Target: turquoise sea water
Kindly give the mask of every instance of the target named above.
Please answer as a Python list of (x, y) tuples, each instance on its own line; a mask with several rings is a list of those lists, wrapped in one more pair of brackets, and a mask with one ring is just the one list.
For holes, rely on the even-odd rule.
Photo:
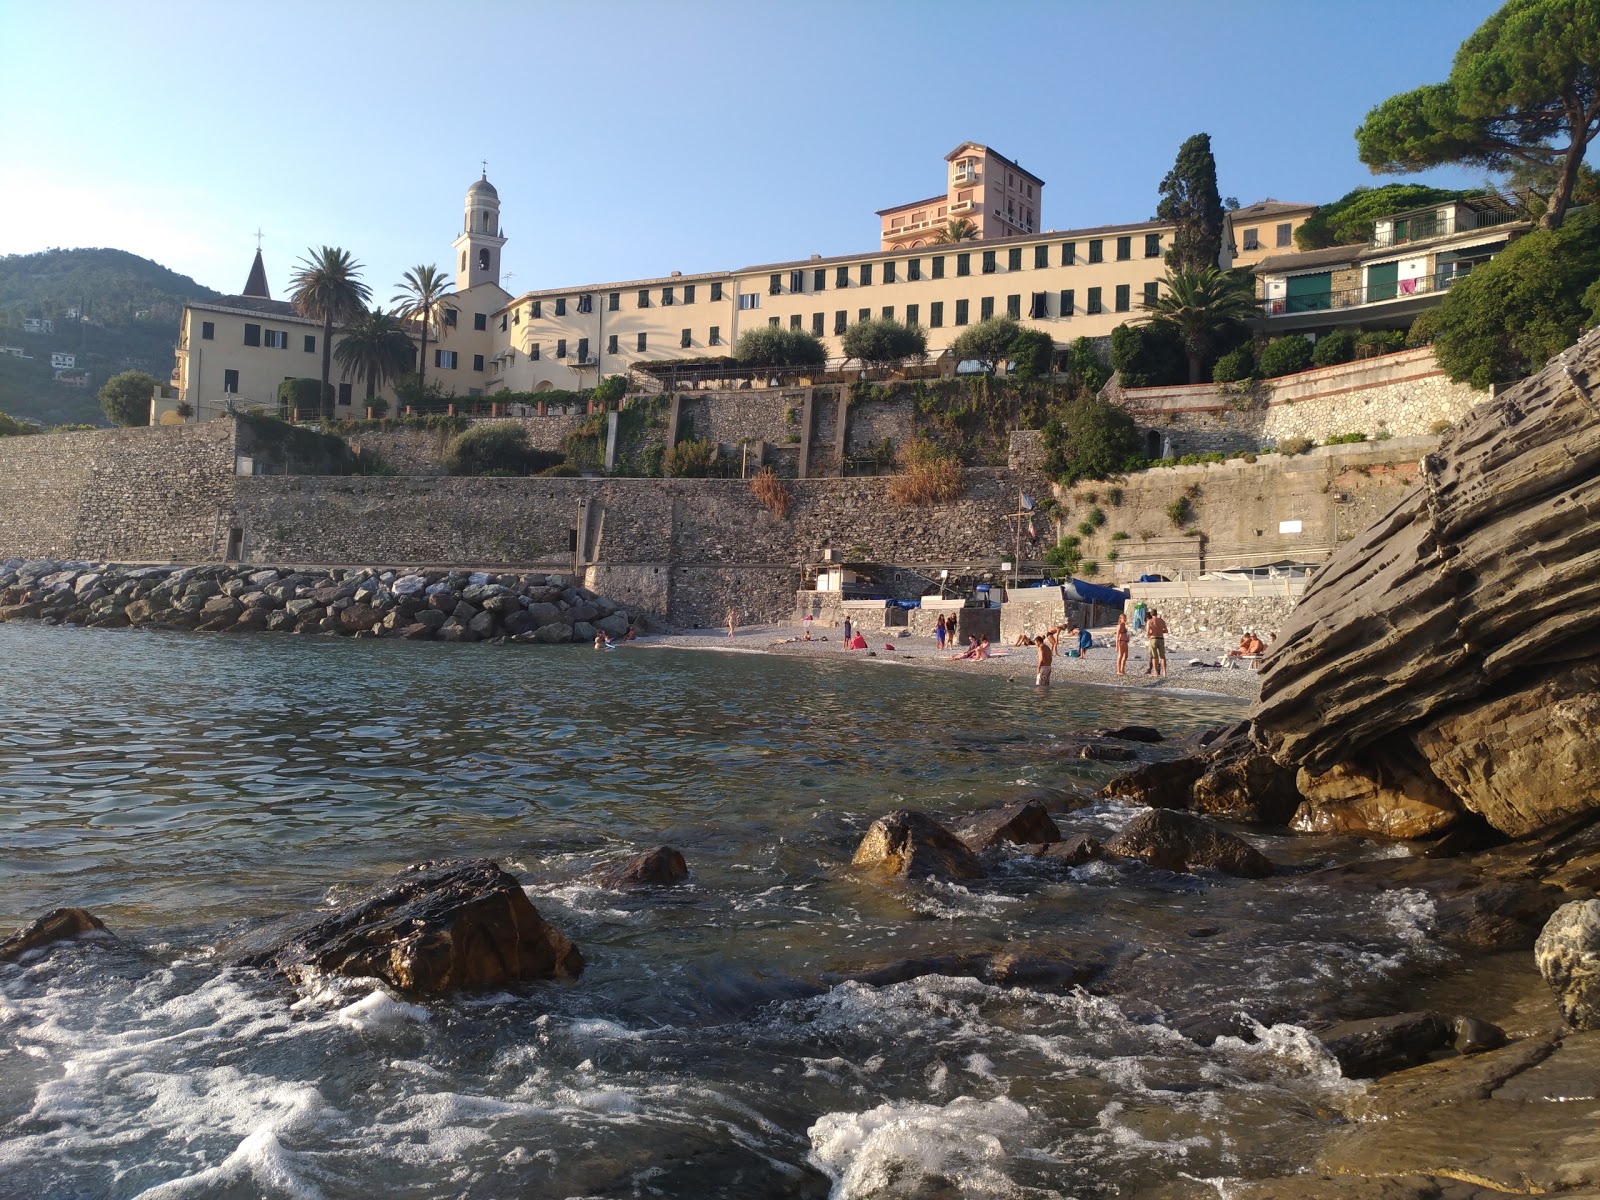
[[(1240, 706), (1221, 699), (1014, 684), (934, 672), (632, 647), (620, 651), (196, 636), (0, 625), (0, 926), (9, 928), (62, 903), (92, 908), (117, 940), (81, 943), (0, 970), (0, 1196), (1130, 1196), (1175, 1178), (1219, 1179), (1293, 1171), (1326, 1127), (1328, 1094), (1347, 1086), (1293, 1020), (1429, 967), (1428, 904), (1409, 892), (1338, 904), (1302, 867), (1378, 849), (1251, 835), (1289, 873), (1266, 882), (1175, 876), (1130, 864), (1063, 869), (1021, 856), (997, 858), (990, 879), (965, 885), (887, 887), (847, 869), (855, 843), (874, 816), (906, 804), (952, 819), (1034, 787), (1094, 787), (1111, 771), (1051, 754), (1052, 739), (1099, 724), (1154, 723), (1174, 734), (1238, 717)], [(310, 997), (227, 961), (227, 941), (255, 919), (311, 910), (412, 861), (482, 855), (516, 873), (542, 914), (579, 943), (590, 965), (580, 981), (418, 1005), (386, 995), (371, 981), (342, 981)], [(1107, 966), (1090, 990), (1061, 996), (934, 975), (880, 988), (818, 979), (899, 959), (972, 950), (1091, 957)], [(654, 895), (602, 892), (583, 880), (586, 869), (666, 841), (685, 853), (690, 884)], [(1064, 829), (1109, 836), (1133, 814), (1099, 804), (1058, 818)], [(1262, 1023), (1251, 1041), (1214, 1035), (1241, 1012)]]

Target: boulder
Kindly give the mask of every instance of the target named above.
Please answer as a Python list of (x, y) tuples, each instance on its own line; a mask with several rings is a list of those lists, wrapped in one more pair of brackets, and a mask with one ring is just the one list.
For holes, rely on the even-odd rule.
[(266, 623), (266, 630), (274, 632), (281, 632), (292, 628), (295, 623), (295, 617), (285, 610), (275, 610), (268, 615)]
[(1246, 878), (1262, 878), (1273, 874), (1274, 866), (1264, 855), (1238, 837), (1218, 829), (1203, 818), (1163, 809), (1156, 809), (1137, 817), (1116, 837), (1105, 845), (1106, 853), (1114, 856), (1140, 859), (1158, 868), (1176, 872), (1191, 872), (1208, 869)]
[(1294, 831), (1307, 833), (1370, 834), (1399, 839), (1417, 839), (1443, 832), (1458, 820), (1462, 812), (1453, 794), (1424, 766), (1412, 761), (1414, 755), (1402, 752), (1389, 754), (1379, 753), (1364, 761), (1339, 763), (1316, 775), (1303, 768), (1298, 772), (1297, 787), (1304, 799), (1290, 823)]
[(276, 968), (298, 982), (307, 982), (319, 973), (378, 978), (400, 991), (414, 995), (439, 995), (459, 989), (498, 987), (525, 981), (578, 977), (585, 964), (577, 946), (541, 918), (516, 879), (489, 860), (477, 859), (422, 863), (398, 873), (335, 913), (294, 933), (262, 953), (246, 958), (244, 965)]
[(380, 619), (379, 614), (369, 605), (357, 603), (339, 613), (339, 620), (343, 628), (352, 632), (371, 629)]
[(1052, 843), (1060, 840), (1060, 831), (1043, 804), (1036, 799), (1021, 802), (977, 814), (956, 831), (959, 838), (973, 851), (980, 851), (994, 847), (1004, 842), (1023, 844)]
[(1192, 787), (1189, 810), (1231, 820), (1284, 826), (1290, 823), (1302, 801), (1293, 774), (1242, 738), (1228, 742), (1205, 755), (1205, 770)]
[(497, 634), (497, 620), (495, 614), (489, 611), (480, 611), (468, 621), (468, 627), (481, 639), (491, 638)]
[(322, 607), (315, 600), (308, 597), (289, 599), (284, 605), (284, 611), (297, 618), (302, 617)]
[(682, 854), (672, 847), (664, 845), (639, 854), (621, 862), (601, 866), (591, 873), (592, 880), (600, 886), (613, 889), (640, 886), (672, 886), (688, 878), (688, 870)]
[(920, 811), (899, 808), (872, 822), (851, 860), (854, 866), (871, 867), (894, 877), (905, 879), (941, 878), (946, 879), (980, 879), (986, 874), (974, 854), (960, 838)]
[(1127, 804), (1162, 809), (1186, 809), (1190, 804), (1194, 785), (1205, 770), (1205, 764), (1197, 758), (1182, 758), (1147, 764), (1113, 778), (1098, 794), (1103, 798), (1114, 799)]
[(572, 638), (572, 627), (558, 621), (535, 629), (531, 636), (534, 641), (549, 644), (560, 644), (570, 642)]
[(507, 613), (502, 622), (502, 627), (506, 634), (514, 636), (529, 632), (533, 627), (533, 620), (528, 612), (520, 610)]
[(436, 635), (438, 640), (455, 643), (475, 642), (481, 639), (479, 635), (466, 624), (459, 619), (451, 616), (437, 629)]
[(250, 633), (263, 631), (268, 627), (269, 614), (261, 610), (253, 609), (246, 609), (235, 623), (227, 628), (225, 632), (238, 633)]
[(1094, 730), (1090, 733), (1092, 737), (1149, 743), (1158, 743), (1164, 740), (1163, 734), (1154, 727), (1139, 725), (1129, 725), (1120, 727)]
[(1022, 852), (1032, 857), (1041, 858), (1069, 867), (1081, 865), (1101, 855), (1103, 849), (1094, 838), (1085, 834), (1074, 834), (1062, 840), (1048, 843), (1030, 844), (1021, 847)]
[(427, 640), (433, 638), (434, 629), (426, 624), (419, 622), (400, 627), (397, 631), (399, 637), (406, 640)]
[(1459, 1054), (1464, 1056), (1496, 1050), (1506, 1045), (1508, 1040), (1505, 1031), (1492, 1023), (1469, 1016), (1458, 1016), (1452, 1020), (1453, 1039), (1452, 1044)]
[(1133, 747), (1102, 741), (1091, 741), (1079, 743), (1069, 743), (1065, 751), (1074, 757), (1090, 761), (1119, 762), (1136, 761), (1137, 755)]
[(530, 605), (526, 611), (532, 628), (536, 629), (548, 625), (562, 622), (562, 612), (559, 606), (553, 603), (535, 603)]
[(428, 585), (426, 577), (421, 575), (407, 575), (396, 578), (391, 586), (391, 590), (396, 596), (405, 597), (414, 597), (421, 596)]
[(627, 614), (619, 611), (607, 617), (598, 620), (593, 623), (597, 629), (605, 632), (614, 638), (620, 638), (625, 636), (630, 626)]
[[(573, 640), (579, 642), (592, 642), (598, 634), (594, 626), (586, 622), (580, 621), (573, 624)], [(507, 628), (510, 632), (510, 624), (508, 620)]]
[(101, 920), (85, 909), (67, 907), (56, 909), (35, 920), (0, 943), (0, 962), (13, 962), (26, 953), (56, 942), (71, 939), (90, 932), (106, 932), (106, 927)]
[(445, 612), (433, 609), (425, 609), (416, 613), (416, 622), (423, 625), (432, 631), (436, 631), (445, 625), (449, 618)]
[(462, 599), (451, 611), (449, 616), (468, 624), (473, 618), (479, 615), (480, 609)]
[(1339, 1023), (1318, 1031), (1314, 1035), (1338, 1062), (1343, 1075), (1348, 1078), (1370, 1078), (1425, 1062), (1436, 1052), (1452, 1044), (1455, 1038), (1454, 1024), (1439, 1014), (1430, 1012), (1414, 1012)]
[(1555, 997), (1563, 1018), (1574, 1030), (1600, 1030), (1600, 900), (1590, 899), (1565, 903), (1552, 915), (1535, 943), (1535, 962)]

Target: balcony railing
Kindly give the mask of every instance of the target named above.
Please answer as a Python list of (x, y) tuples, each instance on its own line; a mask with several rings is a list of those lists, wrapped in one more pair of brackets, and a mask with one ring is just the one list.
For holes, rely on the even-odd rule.
[(1393, 301), (1402, 301), (1447, 290), (1454, 281), (1455, 275), (1437, 275), (1382, 284), (1290, 297), (1272, 297), (1259, 301), (1266, 317), (1279, 317), (1326, 311), (1336, 311)]
[(1512, 208), (1499, 208), (1481, 211), (1462, 210), (1458, 222), (1456, 210), (1450, 209), (1413, 215), (1409, 217), (1394, 220), (1387, 231), (1375, 233), (1370, 244), (1373, 249), (1424, 241), (1451, 235), (1458, 232), (1469, 232), (1527, 219)]

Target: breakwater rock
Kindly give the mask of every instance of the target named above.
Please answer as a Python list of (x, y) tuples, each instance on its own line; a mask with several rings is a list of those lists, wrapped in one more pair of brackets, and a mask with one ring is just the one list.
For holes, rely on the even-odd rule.
[(634, 625), (634, 615), (561, 575), (372, 568), (294, 569), (235, 564), (187, 566), (127, 566), (11, 559), (0, 563), (0, 622), (25, 619), (99, 627), (145, 626), (215, 632), (277, 632), (472, 642), (504, 638), (542, 643), (590, 641), (600, 634), (621, 639)]

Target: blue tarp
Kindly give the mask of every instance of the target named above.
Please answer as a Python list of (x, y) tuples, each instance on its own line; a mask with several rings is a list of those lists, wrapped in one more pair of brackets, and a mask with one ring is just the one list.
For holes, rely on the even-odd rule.
[(1128, 593), (1115, 588), (1091, 583), (1072, 577), (1067, 583), (1062, 585), (1063, 596), (1066, 600), (1097, 604), (1110, 607), (1122, 607), (1128, 599)]

